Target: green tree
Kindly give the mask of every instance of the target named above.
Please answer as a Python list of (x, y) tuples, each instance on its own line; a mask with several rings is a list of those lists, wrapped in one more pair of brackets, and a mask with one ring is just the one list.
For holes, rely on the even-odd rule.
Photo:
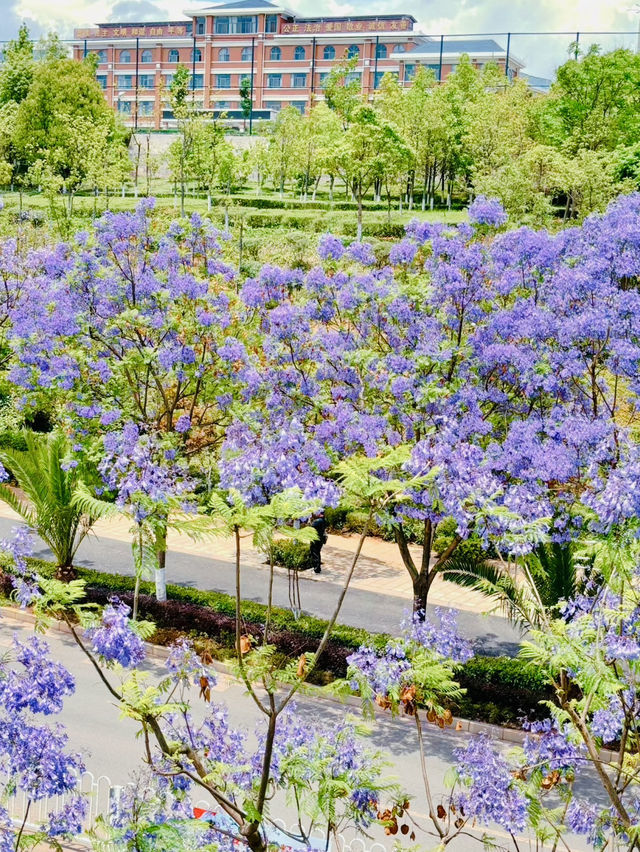
[(80, 544), (90, 530), (95, 518), (74, 504), (74, 497), (80, 484), (86, 482), (86, 471), (77, 467), (67, 467), (64, 460), (70, 450), (66, 438), (60, 433), (41, 435), (25, 431), (26, 451), (7, 449), (0, 451), (0, 462), (11, 471), (17, 482), (20, 491), (16, 491), (4, 484), (0, 485), (0, 499), (7, 503), (31, 527), (35, 530), (54, 555), (58, 579), (70, 579), (74, 577), (73, 560)]
[(545, 129), (558, 128), (558, 137), (549, 141), (574, 153), (580, 149), (613, 149), (619, 144), (632, 144), (640, 137), (640, 56), (628, 50), (619, 49), (603, 54), (597, 45), (592, 45), (584, 55), (568, 61), (558, 69), (546, 110), (548, 115)]
[(211, 206), (211, 193), (219, 178), (220, 168), (225, 143), (224, 130), (220, 125), (213, 123), (205, 123), (199, 122), (193, 128), (193, 136), (189, 162), (189, 173), (199, 187), (206, 189), (209, 209)]
[(0, 105), (12, 101), (18, 104), (26, 98), (34, 76), (35, 66), (33, 48), (26, 25), (22, 24), (19, 30), (17, 39), (9, 42), (4, 51), (4, 61), (0, 70)]
[(408, 150), (395, 130), (388, 125), (380, 123), (375, 110), (370, 107), (361, 106), (353, 113), (351, 123), (345, 132), (336, 154), (336, 166), (346, 185), (351, 187), (357, 203), (357, 240), (362, 238), (363, 199), (367, 191), (375, 180), (383, 180), (398, 172), (399, 163), (408, 161), (409, 154)]
[(243, 114), (244, 128), (246, 131), (246, 121), (250, 118), (252, 110), (252, 85), (251, 81), (248, 77), (244, 76), (241, 80), (239, 91), (241, 109)]
[(345, 127), (350, 123), (353, 114), (362, 101), (361, 84), (356, 78), (349, 79), (349, 75), (353, 73), (358, 63), (358, 56), (344, 60), (334, 65), (324, 82), (323, 87), (326, 104), (337, 113), (342, 119)]
[(558, 607), (561, 602), (576, 596), (585, 573), (589, 573), (593, 560), (589, 554), (581, 555), (576, 544), (546, 543), (539, 545), (533, 552), (512, 565), (477, 557), (466, 549), (459, 550), (446, 560), (442, 569), (443, 579), (482, 593), (499, 604), (511, 620), (528, 629), (539, 628), (550, 618), (558, 614)]
[(92, 157), (108, 142), (125, 141), (119, 136), (114, 114), (94, 76), (94, 64), (68, 59), (61, 59), (38, 64), (28, 95), (20, 104), (17, 112), (13, 142), (22, 173), (28, 172), (27, 180), (37, 186), (44, 181), (52, 193), (63, 189), (68, 193), (70, 213), (74, 194), (89, 174)]
[(180, 139), (172, 144), (170, 154), (172, 164), (171, 169), (175, 182), (180, 186), (180, 203), (181, 215), (185, 215), (185, 204), (186, 188), (189, 177), (189, 170), (194, 138), (196, 117), (188, 102), (190, 74), (189, 70), (185, 65), (179, 64), (173, 76), (170, 88), (170, 104), (180, 132)]
[(294, 107), (289, 106), (280, 111), (274, 123), (269, 142), (268, 156), (269, 160), (269, 173), (273, 181), (274, 187), (279, 189), (280, 198), (283, 198), (286, 182), (296, 176), (299, 167), (301, 151), (300, 151), (304, 120), (299, 111)]

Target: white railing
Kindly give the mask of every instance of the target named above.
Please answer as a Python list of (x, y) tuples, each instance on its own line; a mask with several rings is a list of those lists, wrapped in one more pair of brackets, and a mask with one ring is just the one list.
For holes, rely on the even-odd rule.
[[(103, 775), (97, 777), (85, 770), (79, 777), (78, 790), (87, 797), (88, 806), (83, 828), (83, 835), (75, 839), (75, 843), (91, 848), (91, 841), (86, 835), (94, 826), (99, 815), (108, 820), (111, 802), (120, 797), (123, 787), (112, 783), (108, 777)], [(59, 813), (68, 797), (62, 796), (52, 796), (30, 803), (25, 829), (35, 831), (47, 821), (50, 813)], [(331, 842), (327, 848), (331, 852), (388, 852), (387, 847), (377, 841), (368, 847), (362, 837), (348, 840), (338, 834), (337, 843)], [(25, 793), (20, 791), (6, 803), (10, 818), (18, 825), (22, 824), (29, 800)], [(326, 837), (315, 835), (310, 838), (320, 850), (325, 848)], [(279, 827), (295, 835), (298, 829), (289, 827), (281, 820), (273, 820)], [(105, 852), (121, 852), (122, 847), (100, 845)], [(194, 806), (206, 810), (210, 809), (211, 804), (203, 801)]]

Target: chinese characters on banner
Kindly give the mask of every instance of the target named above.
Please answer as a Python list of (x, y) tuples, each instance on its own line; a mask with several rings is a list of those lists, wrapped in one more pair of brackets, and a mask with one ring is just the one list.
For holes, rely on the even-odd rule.
[(338, 32), (360, 32), (406, 30), (411, 29), (411, 20), (407, 18), (400, 18), (391, 20), (384, 20), (376, 19), (352, 21), (348, 20), (324, 21), (320, 22), (304, 21), (289, 23), (283, 23), (281, 30), (283, 34), (323, 33)]

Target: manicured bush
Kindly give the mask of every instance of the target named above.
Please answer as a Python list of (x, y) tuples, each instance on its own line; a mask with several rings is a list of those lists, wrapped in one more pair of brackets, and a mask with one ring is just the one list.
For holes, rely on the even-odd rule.
[(466, 692), (465, 696), (454, 705), (455, 711), (466, 718), (476, 718), (496, 724), (517, 724), (522, 718), (533, 719), (543, 718), (549, 715), (549, 709), (539, 702), (553, 699), (553, 691), (546, 681), (543, 671), (516, 658), (502, 657), (485, 657), (477, 656), (466, 663), (457, 674), (457, 679)]
[(303, 571), (312, 568), (309, 544), (305, 543), (287, 540), (278, 540), (273, 543), (271, 550), (271, 558), (275, 564), (292, 570)]
[[(467, 693), (459, 700), (449, 705), (458, 716), (496, 724), (517, 725), (522, 718), (542, 718), (549, 715), (548, 709), (539, 702), (553, 699), (552, 689), (546, 684), (543, 671), (517, 658), (476, 656), (459, 668), (456, 678)], [(162, 638), (173, 639), (178, 631), (197, 637), (213, 640), (232, 655), (235, 641), (235, 598), (221, 593), (167, 585), (167, 602), (158, 602), (153, 595), (153, 583), (142, 582), (140, 604), (140, 616), (154, 621)], [(283, 656), (292, 658), (314, 651), (325, 630), (327, 621), (303, 614), (297, 621), (288, 609), (273, 608), (271, 619), (273, 644)], [(363, 629), (337, 624), (319, 664), (320, 669), (315, 682), (325, 682), (335, 677), (344, 677), (347, 669), (346, 659), (353, 650), (366, 643), (382, 649), (389, 639), (389, 635), (372, 633)], [(87, 583), (87, 600), (102, 605), (115, 595), (132, 604), (134, 578), (78, 568), (78, 576)], [(242, 601), (243, 631), (261, 640), (266, 616), (266, 606), (250, 601)], [(8, 597), (12, 588), (1, 568), (10, 561), (4, 555), (0, 560), (0, 596)], [(46, 576), (53, 576), (54, 565), (44, 560), (30, 559), (31, 567)]]

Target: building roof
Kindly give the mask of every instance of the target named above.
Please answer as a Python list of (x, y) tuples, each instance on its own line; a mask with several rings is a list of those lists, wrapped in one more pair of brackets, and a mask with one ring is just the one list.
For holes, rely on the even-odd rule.
[(548, 91), (552, 84), (552, 80), (548, 78), (540, 77), (524, 73), (519, 74), (532, 89), (539, 90)]
[(296, 22), (301, 24), (321, 22), (348, 21), (388, 20), (408, 19), (416, 23), (416, 18), (409, 14), (399, 13), (397, 14), (382, 14), (360, 15), (329, 16), (315, 17), (296, 17)]
[(277, 10), (281, 8), (276, 4), (272, 3), (267, 0), (234, 0), (234, 2), (216, 4), (211, 6), (203, 7), (198, 11), (202, 14), (207, 14), (225, 11), (248, 10), (246, 9)]
[[(505, 49), (492, 39), (450, 39), (445, 37), (442, 43), (443, 49), (443, 54), (480, 53), (493, 53), (506, 54)], [(439, 39), (430, 39), (417, 45), (410, 50), (406, 51), (405, 55), (416, 54), (421, 54), (430, 55), (439, 54), (441, 43)]]
[(255, 14), (266, 13), (281, 13), (294, 18), (296, 14), (289, 9), (279, 4), (269, 2), (269, 0), (232, 0), (232, 2), (224, 3), (196, 8), (191, 8), (183, 10), (183, 14), (189, 17), (215, 15), (224, 15), (238, 13), (251, 13)]

